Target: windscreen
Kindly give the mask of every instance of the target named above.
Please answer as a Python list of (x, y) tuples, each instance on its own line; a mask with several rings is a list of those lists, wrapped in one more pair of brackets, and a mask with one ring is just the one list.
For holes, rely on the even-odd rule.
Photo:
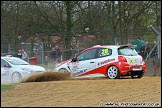
[(29, 63), (25, 61), (18, 58), (6, 58), (7, 61), (14, 65), (29, 65)]

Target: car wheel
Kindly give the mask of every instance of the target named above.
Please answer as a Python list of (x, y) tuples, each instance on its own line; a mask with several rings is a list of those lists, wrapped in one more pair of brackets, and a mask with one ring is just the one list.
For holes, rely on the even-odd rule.
[(131, 75), (132, 78), (142, 78), (143, 77), (143, 73), (141, 73), (137, 75)]
[(142, 78), (143, 77), (143, 73), (142, 73), (138, 75), (138, 78)]
[(68, 72), (68, 70), (66, 69), (61, 69), (57, 72)]
[(17, 83), (21, 81), (22, 77), (20, 73), (16, 72), (15, 71), (12, 75), (12, 82)]
[(115, 79), (120, 78), (120, 74), (118, 68), (115, 66), (110, 66), (107, 71), (107, 77), (111, 79)]

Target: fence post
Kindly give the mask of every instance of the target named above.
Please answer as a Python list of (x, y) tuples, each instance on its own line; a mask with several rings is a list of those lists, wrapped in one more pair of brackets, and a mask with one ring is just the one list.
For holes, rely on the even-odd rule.
[(158, 35), (157, 37), (157, 41), (158, 55), (158, 59), (162, 58), (161, 57), (161, 27), (160, 26), (158, 27), (160, 31), (160, 33), (156, 28), (155, 30), (155, 26), (154, 28), (151, 24), (149, 27)]
[(42, 66), (44, 66), (44, 41), (38, 34), (37, 32), (36, 35), (40, 40), (41, 42), (42, 40)]
[(6, 38), (2, 35), (3, 39), (7, 42), (8, 46), (8, 54), (10, 54), (10, 45)]
[(114, 43), (116, 46), (116, 39), (117, 41), (116, 36), (113, 31), (109, 28), (109, 30), (113, 36), (114, 38)]
[(73, 31), (72, 34), (72, 35), (76, 38), (78, 47), (78, 55), (80, 52), (80, 40), (79, 36), (76, 36)]

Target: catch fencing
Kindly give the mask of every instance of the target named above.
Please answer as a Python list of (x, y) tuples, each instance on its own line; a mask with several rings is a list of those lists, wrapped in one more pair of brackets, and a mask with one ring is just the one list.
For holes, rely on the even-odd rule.
[[(145, 39), (147, 34), (154, 32), (150, 40), (153, 40), (150, 43), (152, 47), (150, 48), (153, 48), (153, 42), (155, 39), (158, 43), (159, 47), (159, 52), (162, 52), (161, 51), (161, 37), (160, 40), (161, 34), (161, 28), (158, 28), (160, 29), (154, 27), (151, 31), (146, 28), (139, 28), (135, 30), (129, 29), (125, 34), (124, 30), (125, 31), (123, 28), (122, 32), (118, 29), (115, 30), (111, 29), (99, 31), (95, 31), (91, 32), (92, 31), (80, 32), (72, 32), (71, 35), (72, 36), (71, 47), (69, 50), (64, 47), (65, 45), (63, 41), (62, 37), (65, 37), (66, 34), (62, 33), (62, 35), (53, 35), (54, 40), (50, 40), (52, 35), (46, 35), (47, 33), (42, 34), (38, 33), (32, 34), (31, 37), (28, 35), (21, 36), (17, 36), (17, 43), (12, 43), (14, 42), (9, 41), (9, 36), (4, 36), (6, 35), (1, 36), (1, 55), (4, 54), (10, 54), (14, 56), (16, 56), (18, 49), (25, 49), (29, 57), (29, 58), (34, 57), (36, 57), (38, 61), (38, 65), (39, 64), (45, 65), (45, 58), (47, 55), (48, 59), (49, 64), (50, 63), (54, 63), (53, 59), (51, 57), (51, 53), (52, 47), (56, 46), (57, 44), (60, 48), (62, 53), (61, 57), (61, 61), (63, 61), (71, 58), (76, 54), (80, 52), (84, 49), (96, 45), (105, 45), (124, 44), (130, 43), (135, 39), (139, 38), (143, 40)], [(154, 58), (151, 53), (147, 61), (151, 60), (148, 64), (149, 64), (149, 67), (155, 67), (155, 63), (153, 63)], [(161, 53), (159, 53), (159, 61), (160, 59), (159, 64), (161, 64), (161, 57)], [(158, 68), (158, 73), (161, 69), (161, 65), (156, 67)], [(147, 68), (152, 72), (151, 68)], [(159, 35), (158, 33), (160, 33), (160, 36)], [(52, 33), (55, 34), (57, 33)]]

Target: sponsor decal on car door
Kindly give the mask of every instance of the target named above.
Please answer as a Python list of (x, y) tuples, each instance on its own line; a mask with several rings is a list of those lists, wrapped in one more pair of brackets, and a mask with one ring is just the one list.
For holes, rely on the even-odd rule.
[(80, 61), (76, 63), (75, 62), (71, 64), (73, 64), (72, 67), (72, 71), (74, 72), (72, 72), (74, 76), (78, 76), (91, 70), (95, 69), (96, 61), (96, 59), (94, 59), (90, 60)]
[(118, 58), (114, 55), (112, 55), (112, 49), (106, 48), (103, 48), (99, 49), (97, 61), (96, 67), (101, 67), (106, 65), (112, 62), (115, 62), (117, 59)]
[(6, 67), (8, 66), (6, 65), (10, 66), (9, 65), (5, 60), (1, 59), (1, 76), (9, 76), (10, 67)]
[(71, 68), (72, 72), (74, 76), (78, 76), (82, 74), (87, 72), (96, 68), (95, 65), (96, 67), (96, 60), (95, 56), (96, 58), (96, 53), (97, 49), (90, 49), (92, 50), (88, 50), (77, 56), (77, 62), (73, 62)]

